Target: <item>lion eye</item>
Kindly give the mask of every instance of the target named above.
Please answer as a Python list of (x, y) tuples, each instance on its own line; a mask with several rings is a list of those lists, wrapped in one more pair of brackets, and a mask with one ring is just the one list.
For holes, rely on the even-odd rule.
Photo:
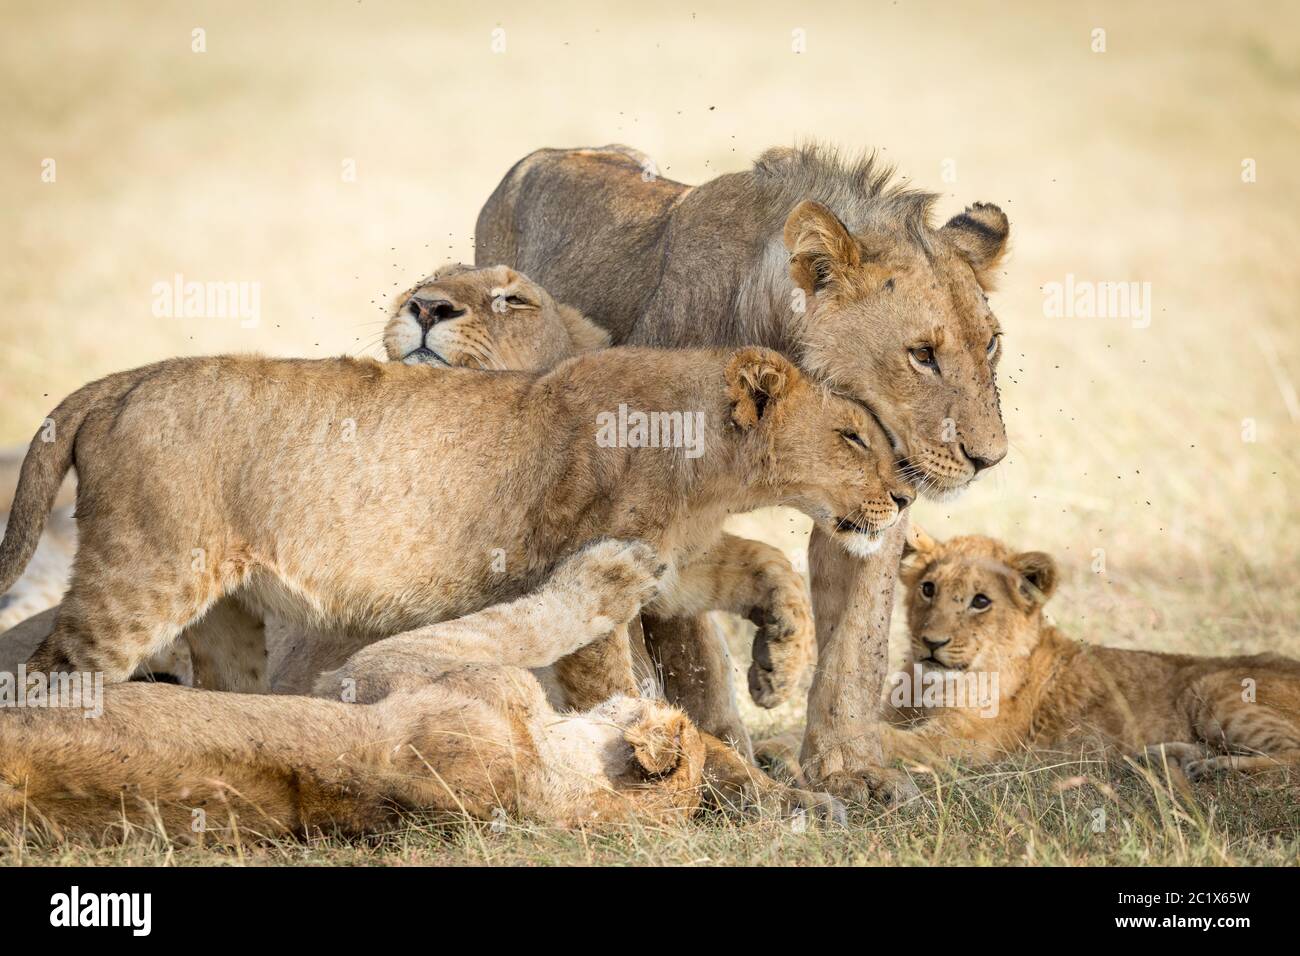
[(933, 598), (936, 590), (934, 583), (930, 581), (926, 581), (921, 584), (920, 589), (922, 596), (928, 599)]
[(517, 307), (531, 307), (532, 303), (517, 295), (511, 295), (506, 297), (505, 301), (509, 305)]
[(981, 593), (977, 593), (971, 600), (971, 607), (978, 610), (984, 609), (990, 606), (992, 602), (987, 596)]
[(920, 347), (909, 350), (909, 355), (918, 365), (938, 371), (938, 368), (933, 347)]
[(851, 443), (865, 450), (870, 451), (869, 447), (859, 434), (849, 429), (844, 429), (838, 433)]
[(1000, 335), (996, 333), (990, 340), (986, 350), (989, 357), (991, 357), (997, 352)]

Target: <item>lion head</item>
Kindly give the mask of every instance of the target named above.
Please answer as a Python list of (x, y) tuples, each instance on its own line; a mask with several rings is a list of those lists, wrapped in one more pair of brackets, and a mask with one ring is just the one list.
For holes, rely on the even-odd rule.
[(388, 359), (405, 363), (490, 369), (543, 370), (579, 352), (608, 346), (609, 335), (573, 308), (556, 302), (545, 290), (520, 273), (504, 266), (477, 269), (463, 264), (447, 265), (398, 297), (383, 337)]
[(1001, 350), (1001, 329), (985, 295), (1007, 246), (1008, 220), (996, 206), (977, 203), (936, 231), (924, 223), (930, 197), (919, 194), (897, 194), (894, 202), (882, 201), (878, 217), (854, 233), (826, 206), (810, 199), (802, 202), (791, 211), (783, 229), (792, 278), (805, 297), (801, 331), (802, 363), (824, 381), (868, 407), (886, 429), (906, 476), (923, 493), (941, 497), (964, 488), (980, 471), (1001, 461), (1008, 447), (994, 377)]
[(905, 589), (912, 660), (926, 669), (949, 671), (1014, 671), (1016, 662), (1025, 659), (1038, 644), (1042, 629), (1042, 608), (1055, 589), (1058, 574), (1052, 557), (1040, 551), (1018, 553), (996, 540), (980, 536), (965, 536), (938, 543), (918, 527), (910, 527), (899, 578)]
[(850, 553), (863, 557), (879, 550), (887, 531), (915, 496), (900, 476), (886, 435), (874, 419), (858, 405), (831, 392), (811, 380), (779, 352), (751, 346), (731, 354), (725, 372), (733, 425), (758, 446), (766, 482), (781, 484), (787, 503), (808, 515)]

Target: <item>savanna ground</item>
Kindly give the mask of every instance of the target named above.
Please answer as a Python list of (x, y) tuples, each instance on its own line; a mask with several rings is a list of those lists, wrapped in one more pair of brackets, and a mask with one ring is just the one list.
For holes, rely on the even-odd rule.
[[(1012, 454), (956, 504), (918, 504), (914, 516), (933, 533), (986, 532), (1057, 555), (1066, 580), (1050, 609), (1073, 637), (1116, 645), (1206, 653), (1277, 651), (1300, 656), (1300, 442), (1297, 246), (1300, 242), (1300, 10), (1292, 4), (855, 3), (631, 6), (340, 2), (85, 5), (8, 2), (0, 13), (0, 113), (8, 146), (0, 155), (0, 202), (10, 224), (0, 244), (0, 442), (24, 442), (60, 396), (97, 375), (176, 354), (253, 350), (286, 355), (374, 354), (389, 297), (446, 259), (471, 259), (475, 212), (511, 162), (536, 147), (628, 142), (652, 154), (664, 175), (692, 182), (741, 167), (766, 146), (807, 139), (880, 150), (918, 186), (941, 191), (944, 217), (977, 199), (1000, 203), (1012, 219), (1013, 254), (993, 303), (1007, 331), (1001, 381)], [(774, 819), (573, 834), (483, 825), (412, 828), (373, 844), (288, 843), (216, 852), (137, 840), (116, 848), (0, 845), (7, 862), (256, 863), (1296, 863), (1300, 853), (1296, 781), (1216, 779), (1190, 804), (1174, 802), (1161, 781), (1113, 761), (1063, 759), (927, 781), (922, 798), (898, 809), (858, 814), (850, 830), (821, 831)], [(262, 320), (155, 318), (152, 287), (180, 273), (187, 279), (260, 282)], [(1151, 283), (1152, 319), (1051, 317), (1044, 287), (1074, 281)], [(781, 512), (744, 520), (744, 527), (799, 553), (803, 521)], [(746, 713), (757, 734), (799, 727), (801, 704)], [(192, 52), (193, 29), (205, 30), (206, 52)], [(43, 160), (55, 159), (56, 181), (42, 182)]]

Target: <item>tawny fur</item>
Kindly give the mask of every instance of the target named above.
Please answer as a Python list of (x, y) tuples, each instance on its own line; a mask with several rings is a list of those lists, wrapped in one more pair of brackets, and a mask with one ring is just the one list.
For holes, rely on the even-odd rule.
[(885, 739), (891, 756), (919, 760), (961, 757), (977, 763), (993, 760), (1026, 747), (1040, 750), (1094, 740), (1123, 754), (1151, 752), (1195, 776), (1217, 769), (1255, 771), (1300, 765), (1300, 661), (1271, 654), (1217, 658), (1110, 648), (1071, 641), (1043, 619), (1043, 606), (1055, 589), (1057, 574), (1053, 559), (1041, 552), (1017, 553), (1005, 544), (986, 537), (959, 537), (940, 543), (914, 528), (901, 579), (905, 584), (912, 658), (925, 672), (998, 673), (997, 715), (981, 715), (982, 706), (932, 708), (915, 730), (890, 728)]
[(0, 826), (65, 835), (118, 836), (135, 827), (175, 839), (245, 840), (288, 833), (373, 834), (401, 822), (405, 811), (441, 811), (454, 816), (522, 818), (563, 827), (634, 818), (663, 823), (683, 820), (705, 799), (712, 803), (843, 816), (830, 797), (771, 782), (716, 738), (699, 733), (682, 711), (655, 700), (615, 696), (582, 713), (556, 713), (530, 668), (549, 666), (625, 626), (656, 589), (663, 567), (653, 549), (641, 542), (603, 541), (564, 561), (542, 588), (515, 601), (430, 628), (418, 639), (405, 635), (375, 643), (317, 682), (318, 698), (256, 696), (131, 683), (106, 688), (102, 716), (90, 721), (74, 710), (10, 710), (0, 716)]
[[(508, 264), (609, 330), (615, 343), (673, 348), (761, 345), (786, 351), (804, 368), (871, 407), (889, 429), (923, 485), (942, 492), (963, 486), (975, 475), (970, 456), (995, 462), (1007, 449), (992, 372), (1000, 350), (988, 348), (1000, 328), (985, 298), (1006, 248), (1009, 226), (998, 207), (978, 202), (937, 230), (928, 221), (934, 197), (893, 185), (890, 170), (871, 159), (847, 163), (825, 148), (768, 149), (751, 168), (692, 187), (655, 175), (642, 156), (623, 147), (600, 149), (543, 149), (528, 155), (510, 170), (480, 212), (475, 234), (477, 265)], [(918, 374), (908, 361), (908, 350), (925, 343), (934, 347), (943, 375)], [(796, 289), (805, 296), (805, 311), (793, 307)]]
[[(946, 495), (967, 486), (980, 468), (1000, 461), (1007, 447), (995, 380), (1000, 328), (985, 295), (998, 275), (1010, 231), (1006, 216), (995, 206), (977, 202), (936, 230), (929, 220), (935, 196), (904, 188), (873, 158), (847, 162), (828, 148), (768, 149), (751, 168), (692, 187), (664, 178), (646, 156), (625, 147), (538, 150), (514, 164), (482, 209), (476, 225), (476, 263), (508, 263), (610, 330), (614, 343), (666, 347), (761, 345), (783, 350), (815, 377), (868, 406), (888, 430), (907, 477), (924, 494)], [(813, 777), (835, 777), (846, 796), (858, 798), (882, 780), (872, 772), (881, 757), (871, 718), (884, 676), (893, 588), (902, 539), (897, 531), (875, 556), (855, 561), (815, 530), (811, 550), (820, 663), (809, 699), (804, 761)], [(648, 622), (647, 629), (689, 676), (675, 698), (719, 735), (745, 736), (739, 717), (726, 703), (725, 678), (708, 637), (707, 620), (693, 623)], [(939, 371), (916, 363), (910, 355), (931, 347)]]
[[(390, 361), (495, 370), (542, 370), (585, 351), (608, 345), (608, 334), (519, 273), (500, 265), (481, 269), (449, 264), (397, 297), (383, 336)], [(142, 676), (163, 675), (207, 689), (301, 693), (309, 688), (320, 670), (336, 666), (367, 639), (338, 638), (324, 644), (272, 622), (268, 625), (233, 601), (220, 601), (203, 619), (183, 632), (184, 640), (154, 655), (140, 670)], [(763, 545), (728, 536), (709, 552), (710, 572), (691, 576), (694, 604), (733, 611), (759, 623), (750, 684), (755, 700), (765, 707), (780, 704), (798, 680), (813, 642), (811, 614), (802, 580), (780, 553)], [(0, 598), (0, 633), (55, 604), (65, 589), (75, 549), (76, 531), (71, 515), (72, 483), (66, 481), (59, 498), (69, 500), (64, 512), (56, 512), (42, 536), (35, 557), (11, 592)], [(584, 708), (628, 687), (610, 688), (607, 664), (592, 672), (589, 662), (628, 652), (617, 639), (602, 642), (557, 665), (571, 706)], [(16, 488), (22, 456), (11, 451), (0, 457), (0, 486)], [(31, 653), (0, 643), (0, 670), (12, 670)]]
[[(692, 560), (717, 543), (726, 514), (781, 502), (799, 507), (849, 548), (880, 533), (897, 519), (899, 486), (889, 456), (877, 454), (886, 440), (866, 413), (812, 385), (778, 353), (750, 348), (735, 353), (608, 350), (572, 359), (548, 373), (482, 373), (351, 360), (302, 361), (238, 357), (175, 360), (109, 377), (78, 391), (53, 412), (57, 439), (32, 443), (0, 556), (0, 589), (11, 584), (34, 546), (47, 503), (76, 454), (80, 543), (71, 584), (50, 637), (32, 660), (33, 668), (97, 670), (117, 682), (228, 596), (261, 617), (272, 613), (312, 634), (344, 633), (373, 640), (475, 611), (537, 584), (560, 556), (599, 536), (649, 539), (671, 566), (665, 593), (682, 614), (704, 610), (684, 603)], [(622, 403), (644, 410), (701, 410), (705, 416), (704, 455), (690, 460), (677, 449), (603, 448), (595, 442), (596, 415)]]
[(429, 629), (422, 641), (349, 663), (355, 703), (300, 697), (257, 696), (134, 683), (105, 688), (102, 716), (90, 720), (74, 709), (19, 709), (0, 713), (0, 826), (99, 837), (133, 826), (179, 838), (228, 839), (323, 831), (357, 834), (378, 832), (400, 821), (402, 811), (438, 811), (487, 819), (496, 813), (563, 826), (632, 818), (682, 820), (698, 806), (708, 745), (681, 711), (653, 700), (618, 697), (584, 713), (556, 713), (528, 668), (547, 665), (626, 622), (657, 587), (658, 557), (646, 544), (609, 541), (594, 544), (565, 562), (543, 588), (514, 602)]
[(572, 307), (556, 301), (546, 290), (515, 270), (495, 264), (479, 269), (457, 263), (443, 267), (397, 297), (383, 335), (384, 350), (390, 361), (492, 370), (545, 370), (576, 354), (609, 345), (609, 334)]

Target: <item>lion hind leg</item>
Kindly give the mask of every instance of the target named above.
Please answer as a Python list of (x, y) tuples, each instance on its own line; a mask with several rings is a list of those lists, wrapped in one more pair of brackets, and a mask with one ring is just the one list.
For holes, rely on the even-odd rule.
[[(1198, 682), (1189, 690), (1197, 706), (1193, 714), (1193, 728), (1198, 737), (1221, 754), (1187, 762), (1185, 769), (1192, 778), (1218, 770), (1229, 769), (1252, 773), (1300, 764), (1300, 723), (1296, 720), (1293, 708), (1286, 706), (1286, 701), (1296, 696), (1298, 688), (1289, 680), (1263, 675), (1258, 686), (1259, 699), (1243, 700), (1241, 676), (1235, 673), (1215, 673)], [(1282, 701), (1282, 707), (1264, 701)]]
[(664, 567), (653, 548), (641, 541), (603, 539), (585, 547), (562, 562), (540, 588), (517, 600), (493, 606), (461, 618), (410, 631), (402, 636), (430, 638), (443, 663), (482, 663), (529, 668), (546, 667), (584, 647), (611, 637), (637, 614), (643, 604), (656, 593)]
[(1218, 771), (1228, 770), (1251, 774), (1280, 770), (1290, 768), (1300, 768), (1300, 749), (1287, 752), (1264, 755), (1230, 754), (1214, 756), (1188, 762), (1184, 768), (1189, 778), (1196, 780)]
[(189, 542), (205, 540), (190, 527), (150, 529), (126, 516), (119, 520), (87, 523), (82, 532), (69, 586), (50, 633), (29, 661), (29, 668), (49, 673), (77, 671), (101, 672), (105, 683), (127, 682), (138, 667), (155, 654), (171, 646), (184, 628), (203, 614), (220, 596), (244, 582), (252, 565), (242, 550), (224, 547), (191, 547)]
[(461, 618), (410, 630), (357, 650), (340, 668), (319, 675), (312, 695), (331, 698), (343, 690), (363, 702), (377, 700), (402, 687), (419, 686), (458, 668), (476, 664), (536, 669), (556, 664), (563, 689), (589, 706), (617, 693), (636, 693), (626, 623), (655, 591), (663, 569), (653, 549), (641, 542), (602, 540), (567, 558), (541, 588), (517, 600), (493, 606)]
[(105, 684), (128, 681), (134, 672), (154, 654), (170, 646), (189, 623), (197, 617), (216, 596), (208, 586), (187, 582), (148, 580), (136, 582), (125, 580), (126, 575), (114, 575), (110, 582), (76, 582), (57, 612), (52, 630), (28, 661), (28, 669), (48, 673), (89, 672), (102, 673)]

